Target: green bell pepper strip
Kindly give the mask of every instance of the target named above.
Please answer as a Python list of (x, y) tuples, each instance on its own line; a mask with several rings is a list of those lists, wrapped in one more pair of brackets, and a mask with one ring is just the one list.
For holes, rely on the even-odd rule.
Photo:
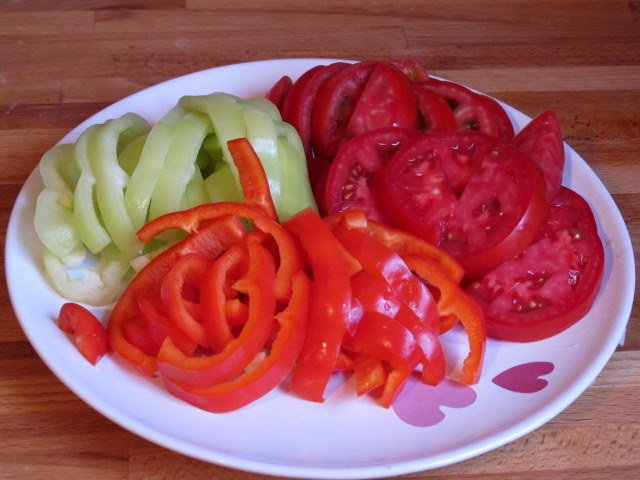
[(43, 181), (45, 188), (58, 192), (61, 196), (58, 202), (71, 209), (73, 205), (73, 191), (77, 183), (80, 173), (73, 160), (73, 156), (74, 144), (62, 144), (53, 147), (43, 156), (38, 166), (39, 172)]
[(316, 204), (308, 177), (306, 156), (303, 145), (294, 127), (283, 122), (276, 125), (278, 132), (278, 150), (280, 157), (280, 163), (282, 171), (282, 190), (278, 213), (281, 221), (285, 221), (303, 209), (310, 207), (317, 211)]
[(133, 256), (141, 249), (142, 245), (135, 235), (136, 230), (127, 211), (124, 200), (124, 192), (129, 180), (128, 176), (118, 163), (118, 152), (131, 141), (139, 136), (149, 132), (150, 128), (146, 121), (141, 117), (132, 113), (128, 113), (118, 118), (108, 121), (101, 125), (91, 137), (88, 144), (88, 150), (89, 162), (96, 179), (96, 196), (99, 209), (106, 229), (115, 245), (126, 254)]
[(283, 165), (279, 156), (276, 125), (269, 115), (260, 110), (251, 109), (242, 111), (247, 133), (247, 138), (258, 156), (266, 173), (270, 191), (276, 210), (279, 208), (282, 198), (282, 181)]
[(111, 238), (102, 224), (94, 197), (96, 180), (89, 162), (88, 145), (91, 138), (99, 128), (98, 124), (90, 127), (81, 134), (74, 147), (74, 159), (80, 174), (78, 181), (75, 186), (73, 208), (75, 230), (83, 243), (93, 254), (97, 254), (111, 242)]
[(183, 108), (176, 106), (166, 114), (150, 131), (135, 169), (131, 175), (124, 197), (125, 205), (133, 226), (137, 231), (146, 222), (152, 193), (158, 177), (165, 161), (174, 129), (186, 112)]
[(129, 181), (138, 164), (148, 136), (147, 134), (144, 134), (127, 144), (118, 155), (118, 163), (123, 170), (129, 175)]
[(204, 185), (211, 202), (221, 202), (225, 201), (236, 202), (242, 202), (243, 196), (235, 180), (231, 167), (228, 164), (224, 163), (204, 180)]
[(280, 112), (276, 106), (271, 102), (265, 98), (259, 97), (256, 97), (248, 99), (238, 99), (238, 103), (243, 110), (253, 110), (257, 109), (269, 115), (271, 119), (277, 122), (281, 122), (282, 118)]
[(164, 214), (183, 209), (182, 200), (188, 184), (194, 177), (196, 170), (196, 158), (206, 136), (212, 130), (211, 123), (206, 116), (196, 112), (187, 112), (178, 123), (172, 133), (169, 147), (167, 153), (167, 160), (159, 174), (151, 196), (151, 200), (148, 217), (152, 220)]
[(43, 254), (45, 273), (51, 284), (58, 293), (65, 298), (72, 301), (97, 306), (107, 305), (117, 299), (125, 287), (123, 280), (130, 270), (129, 262), (122, 260), (115, 260), (107, 261), (103, 259), (93, 268), (80, 268), (73, 271), (73, 279), (70, 272), (57, 256), (44, 249)]

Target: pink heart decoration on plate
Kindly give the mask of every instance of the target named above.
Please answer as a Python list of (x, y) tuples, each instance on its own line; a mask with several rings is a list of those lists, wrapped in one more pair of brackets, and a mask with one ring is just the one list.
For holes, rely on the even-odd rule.
[(471, 387), (445, 378), (435, 387), (424, 384), (416, 377), (412, 375), (393, 405), (393, 409), (398, 417), (408, 424), (420, 427), (429, 427), (438, 424), (445, 418), (445, 414), (440, 407), (464, 408), (473, 405), (478, 395)]
[(549, 374), (554, 370), (554, 364), (550, 362), (542, 361), (519, 364), (504, 371), (492, 379), (493, 383), (507, 390), (520, 393), (535, 393), (547, 387), (548, 381), (539, 377)]

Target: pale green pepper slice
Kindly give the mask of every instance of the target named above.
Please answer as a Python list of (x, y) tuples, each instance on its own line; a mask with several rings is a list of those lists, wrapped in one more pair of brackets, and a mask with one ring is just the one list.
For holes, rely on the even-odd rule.
[(78, 139), (74, 148), (74, 159), (80, 175), (75, 187), (73, 204), (74, 224), (75, 229), (81, 241), (93, 254), (97, 254), (111, 242), (111, 238), (102, 224), (95, 199), (95, 188), (96, 180), (89, 162), (88, 149), (89, 139), (99, 130), (99, 125), (93, 125), (83, 132)]
[(124, 200), (124, 191), (130, 178), (118, 163), (118, 154), (124, 146), (137, 137), (149, 132), (150, 128), (146, 121), (138, 115), (132, 113), (128, 113), (118, 118), (108, 121), (101, 125), (96, 132), (90, 139), (88, 146), (89, 162), (96, 179), (96, 199), (106, 229), (115, 245), (123, 252), (132, 256), (136, 254), (142, 246), (136, 235), (136, 231), (127, 211)]
[(152, 128), (146, 140), (137, 165), (130, 178), (124, 197), (125, 205), (133, 226), (136, 231), (142, 227), (146, 221), (152, 194), (159, 174), (163, 167), (175, 127), (185, 114), (185, 110), (180, 107), (174, 107)]
[(153, 219), (164, 214), (180, 210), (182, 206), (182, 200), (188, 184), (194, 177), (196, 170), (196, 160), (204, 139), (211, 130), (211, 123), (205, 115), (195, 112), (188, 112), (181, 119), (172, 133), (171, 140), (167, 153), (167, 158), (159, 175), (152, 194), (148, 218)]

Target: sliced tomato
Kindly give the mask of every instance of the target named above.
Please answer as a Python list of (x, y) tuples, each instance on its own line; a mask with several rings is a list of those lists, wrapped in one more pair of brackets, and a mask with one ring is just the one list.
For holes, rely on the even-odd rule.
[(362, 94), (359, 99), (349, 120), (346, 132), (346, 138), (350, 138), (355, 136), (378, 128), (391, 127), (418, 128), (418, 107), (416, 98), (411, 87), (411, 82), (394, 66), (385, 62), (380, 62), (376, 66), (371, 75)]
[(329, 168), (326, 180), (324, 194), (324, 205), (327, 214), (338, 213), (350, 208), (360, 208), (368, 218), (379, 221), (386, 220), (378, 203), (373, 184), (379, 171), (392, 155), (403, 145), (418, 134), (417, 130), (401, 128), (386, 127), (368, 132), (346, 141), (339, 148), (335, 158)]
[(475, 298), (484, 310), (488, 335), (498, 339), (522, 342), (536, 341), (552, 336), (570, 327), (588, 312), (596, 298), (602, 278), (604, 265), (604, 250), (591, 209), (582, 197), (568, 188), (562, 187), (549, 209), (549, 214), (535, 242), (522, 254), (504, 263), (470, 286), (467, 291)]
[(377, 63), (367, 62), (361, 62), (349, 66), (331, 76), (322, 84), (317, 93), (314, 103), (311, 118), (311, 144), (314, 156), (332, 158), (336, 153), (339, 143), (344, 137), (352, 114)]
[(488, 97), (473, 91), (457, 83), (440, 80), (430, 77), (428, 81), (420, 83), (421, 88), (429, 89), (446, 100), (453, 112), (458, 128), (464, 130), (474, 130), (509, 141), (513, 136), (513, 128), (506, 113), (499, 104)]
[(70, 302), (62, 305), (58, 318), (58, 325), (61, 330), (73, 336), (75, 344), (80, 352), (91, 364), (95, 365), (108, 350), (109, 346), (107, 338), (106, 330), (96, 317), (88, 310), (84, 307), (75, 303)]
[(395, 66), (400, 69), (405, 76), (412, 82), (418, 82), (426, 80), (429, 78), (426, 70), (422, 64), (418, 60), (414, 58), (405, 58), (397, 60), (390, 62)]
[(564, 152), (563, 138), (557, 117), (554, 111), (545, 111), (530, 122), (513, 138), (512, 143), (539, 165), (545, 177), (548, 198), (551, 202), (560, 190), (562, 179), (565, 159)]
[(464, 267), (467, 278), (483, 275), (524, 250), (530, 243), (545, 220), (547, 207), (544, 179), (538, 167), (515, 147), (494, 137), (478, 132), (453, 131), (449, 132), (427, 132), (412, 140), (394, 155), (384, 169), (381, 185), (381, 193), (386, 214), (396, 225), (435, 243), (451, 253)]
[(266, 98), (273, 103), (276, 107), (280, 108), (285, 98), (293, 83), (291, 78), (287, 76), (284, 76), (279, 79), (267, 93)]
[(327, 79), (339, 71), (345, 68), (348, 64), (343, 62), (336, 62), (326, 66), (315, 67), (304, 74), (296, 83), (289, 98), (285, 103), (282, 113), (283, 120), (295, 127), (300, 137), (305, 149), (309, 163), (311, 163), (311, 114), (315, 98), (320, 87)]
[(440, 131), (455, 130), (457, 126), (453, 112), (446, 100), (441, 96), (430, 89), (425, 87), (425, 83), (413, 83), (413, 90), (417, 99), (420, 112), (422, 116), (422, 129), (429, 131)]

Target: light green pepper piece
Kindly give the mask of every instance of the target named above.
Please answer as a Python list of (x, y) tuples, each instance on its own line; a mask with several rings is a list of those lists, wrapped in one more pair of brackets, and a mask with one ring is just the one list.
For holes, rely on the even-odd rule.
[(124, 253), (131, 256), (135, 255), (140, 249), (142, 245), (136, 236), (136, 231), (127, 211), (124, 200), (124, 191), (130, 178), (118, 163), (118, 152), (134, 139), (150, 131), (150, 127), (142, 117), (132, 113), (128, 113), (118, 118), (107, 121), (98, 128), (95, 134), (90, 138), (88, 146), (89, 162), (96, 179), (96, 200), (106, 229), (115, 245)]

